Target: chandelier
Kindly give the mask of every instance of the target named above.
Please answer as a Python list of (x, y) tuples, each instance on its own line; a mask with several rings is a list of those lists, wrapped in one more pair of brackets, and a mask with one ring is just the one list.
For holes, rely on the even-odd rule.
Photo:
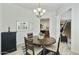
[(37, 17), (41, 17), (45, 14), (46, 10), (41, 8), (40, 6), (40, 2), (38, 7), (39, 8), (37, 8), (33, 10), (35, 14)]

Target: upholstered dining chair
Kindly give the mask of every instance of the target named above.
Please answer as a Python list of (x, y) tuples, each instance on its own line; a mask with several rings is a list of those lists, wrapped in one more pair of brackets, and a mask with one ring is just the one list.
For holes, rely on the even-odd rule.
[(52, 54), (57, 55), (61, 54), (59, 52), (60, 40), (60, 38), (59, 38), (57, 46), (53, 44), (49, 46), (44, 47), (47, 49), (45, 50), (49, 50), (47, 51), (52, 52)]
[(26, 39), (26, 37), (24, 37), (25, 47), (26, 51), (26, 55), (40, 55), (42, 53), (43, 49), (44, 48), (40, 47), (33, 45), (33, 40), (31, 39)]

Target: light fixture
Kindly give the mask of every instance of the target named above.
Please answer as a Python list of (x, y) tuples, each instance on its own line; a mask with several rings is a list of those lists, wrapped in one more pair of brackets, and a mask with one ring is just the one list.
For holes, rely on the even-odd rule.
[(46, 10), (41, 8), (40, 6), (40, 2), (38, 7), (39, 8), (37, 8), (33, 10), (36, 16), (39, 17), (43, 16), (45, 14)]

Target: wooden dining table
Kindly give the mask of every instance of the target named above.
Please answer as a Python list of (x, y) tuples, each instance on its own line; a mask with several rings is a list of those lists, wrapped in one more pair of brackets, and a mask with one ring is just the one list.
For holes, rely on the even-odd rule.
[(48, 39), (48, 37), (41, 39), (37, 36), (34, 36), (33, 39), (33, 44), (38, 45), (48, 45), (55, 44), (56, 43), (56, 39), (52, 37), (49, 37)]
[[(46, 50), (46, 48), (44, 47), (49, 46), (56, 43), (56, 39), (52, 37), (45, 37), (42, 39), (39, 38), (39, 36), (32, 36), (34, 37), (29, 40), (33, 39), (33, 44), (36, 46), (40, 46), (44, 49), (43, 50), (42, 54), (44, 55), (48, 53), (50, 51)], [(28, 39), (28, 38), (27, 37), (27, 39)]]

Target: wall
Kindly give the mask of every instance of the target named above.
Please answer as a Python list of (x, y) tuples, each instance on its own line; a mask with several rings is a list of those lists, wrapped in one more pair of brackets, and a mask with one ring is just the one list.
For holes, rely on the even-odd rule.
[[(34, 35), (38, 35), (40, 31), (40, 20), (34, 15), (33, 10), (32, 10), (18, 6), (15, 4), (2, 4), (2, 11), (3, 9), (2, 14), (3, 19), (2, 22), (2, 29), (4, 33), (4, 31), (8, 31), (8, 29), (9, 25), (11, 27), (11, 31), (16, 31), (16, 22), (19, 21), (26, 21), (32, 24), (31, 28), (32, 26), (32, 29), (30, 30), (25, 31), (27, 32), (17, 32), (17, 45), (23, 43), (24, 41), (24, 36), (26, 36), (28, 32), (33, 32)], [(57, 13), (53, 12), (52, 13), (48, 11), (49, 12), (45, 12), (47, 13), (41, 18), (48, 18), (51, 20), (49, 21), (50, 25), (49, 23), (50, 29), (49, 27), (50, 32), (50, 36), (54, 37), (55, 39), (56, 37), (56, 32), (55, 34), (56, 30), (55, 32), (56, 28), (56, 14)]]
[(60, 17), (56, 18), (57, 14), (56, 15), (56, 10), (51, 12), (50, 11), (46, 11), (46, 14), (41, 18), (45, 18), (43, 17), (48, 18), (49, 18), (49, 25), (50, 37), (52, 37), (56, 39), (56, 47), (57, 45), (57, 44), (59, 37), (60, 34), (57, 33), (61, 32), (59, 30), (59, 21), (58, 23), (59, 19), (58, 18)]
[[(79, 26), (78, 28), (79, 22), (78, 24), (79, 20), (78, 21), (79, 17), (79, 4), (65, 4), (67, 5), (63, 5), (63, 7), (57, 10), (59, 11), (57, 11), (58, 15), (56, 16), (60, 17), (59, 20), (61, 20), (61, 15), (64, 14), (67, 10), (71, 8), (72, 10), (71, 14), (72, 12), (71, 17), (71, 51), (76, 53), (79, 54)], [(60, 13), (60, 11), (61, 11), (61, 12)]]
[(49, 26), (50, 36), (56, 38), (56, 28), (57, 30), (56, 23), (57, 23), (56, 20), (56, 11), (51, 11), (53, 12), (47, 11), (46, 10), (46, 14), (41, 18), (49, 18)]
[(72, 37), (72, 48), (71, 46), (72, 50), (73, 51), (79, 54), (79, 26), (78, 28), (79, 22), (79, 4), (75, 4), (73, 7), (72, 14), (72, 20), (73, 18), (72, 23), (72, 29), (71, 27), (72, 31), (72, 35), (71, 33)]
[(31, 30), (27, 30), (26, 32), (18, 32), (17, 30), (17, 44), (23, 43), (24, 41), (23, 37), (27, 34), (27, 32), (33, 32), (35, 36), (36, 35), (39, 33), (39, 25), (40, 27), (39, 21), (40, 23), (39, 19), (38, 19), (34, 16), (32, 11), (29, 11), (29, 9), (26, 9), (18, 6), (14, 4), (2, 4), (2, 11), (3, 9), (2, 14), (3, 19), (2, 22), (2, 32), (5, 32), (6, 31), (7, 33), (9, 25), (11, 29), (11, 31), (16, 31), (16, 22), (19, 21), (26, 21), (30, 23), (31, 23), (33, 28)]
[(0, 6), (0, 55), (1, 53), (1, 27), (2, 27), (1, 25), (2, 21), (1, 23), (2, 17), (2, 12), (1, 3)]

